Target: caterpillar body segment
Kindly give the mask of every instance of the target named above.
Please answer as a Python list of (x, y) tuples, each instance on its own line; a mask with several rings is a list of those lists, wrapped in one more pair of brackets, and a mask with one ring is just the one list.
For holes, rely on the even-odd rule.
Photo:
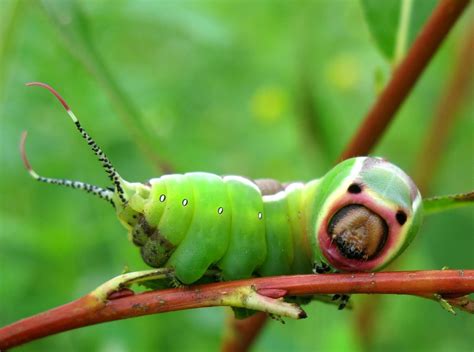
[(288, 197), (285, 191), (281, 191), (275, 194), (263, 196), (263, 201), (264, 207), (263, 216), (265, 223), (265, 234), (267, 250), (267, 255), (265, 261), (259, 269), (259, 274), (266, 276), (276, 275), (277, 273), (282, 275), (289, 274), (293, 262), (294, 254), (293, 242), (292, 238), (294, 234), (292, 232), (291, 221), (289, 215)]
[[(196, 282), (212, 266), (220, 269), (224, 278), (228, 280), (243, 278), (255, 275), (274, 275), (293, 272), (294, 246), (294, 238), (299, 237), (298, 243), (302, 242), (301, 217), (291, 216), (288, 202), (290, 194), (296, 205), (300, 203), (303, 185), (298, 183), (297, 193), (290, 187), (274, 195), (263, 196), (257, 186), (247, 179), (237, 176), (219, 176), (207, 173), (189, 173), (182, 175), (167, 175), (150, 181), (149, 185), (126, 183), (126, 194), (130, 194), (130, 201), (125, 207), (117, 206), (117, 215), (129, 230), (131, 239), (140, 249), (145, 262), (152, 266), (169, 266), (175, 268), (177, 278), (184, 283)], [(179, 184), (179, 191), (168, 186)], [(138, 201), (140, 194), (149, 196)], [(140, 204), (139, 208), (133, 209), (132, 204)], [(144, 203), (145, 215), (140, 213)], [(149, 235), (148, 240), (143, 240), (145, 234)], [(155, 213), (145, 211), (152, 208)], [(301, 215), (301, 210), (297, 209), (296, 213)], [(133, 187), (135, 192), (128, 191)], [(308, 256), (306, 262), (311, 263)], [(144, 223), (148, 218), (150, 223)]]
[[(367, 271), (378, 270), (397, 257), (413, 238), (420, 223), (421, 215), (421, 196), (407, 175), (393, 165), (379, 158), (361, 157), (345, 161), (337, 166), (321, 179), (305, 183), (294, 183), (282, 186), (282, 190), (270, 195), (263, 195), (255, 183), (238, 176), (228, 176), (222, 177), (206, 173), (192, 173), (181, 175), (168, 175), (152, 180), (147, 184), (133, 184), (136, 189), (135, 194), (124, 187), (131, 200), (125, 207), (117, 207), (118, 216), (124, 221), (123, 213), (129, 221), (130, 206), (138, 215), (128, 225), (134, 243), (139, 246), (145, 262), (156, 267), (167, 266), (175, 268), (178, 279), (187, 284), (199, 280), (209, 268), (219, 268), (226, 280), (238, 279), (255, 275), (264, 276), (311, 272), (313, 262), (322, 262), (337, 270), (348, 271)], [(142, 235), (147, 227), (149, 236), (146, 241), (135, 240), (136, 234)], [(140, 214), (141, 208), (133, 209), (132, 204), (144, 204), (145, 214)], [(133, 200), (141, 194), (150, 196), (139, 201)], [(392, 188), (399, 188), (399, 192), (393, 192)], [(155, 213), (145, 211), (151, 207)]]
[(290, 222), (293, 243), (294, 255), (291, 267), (291, 273), (310, 273), (313, 265), (312, 260), (312, 255), (308, 239), (307, 230), (307, 219), (308, 213), (304, 211), (306, 209), (306, 201), (308, 193), (315, 187), (318, 181), (316, 180), (307, 184), (299, 183), (293, 183), (287, 186), (286, 190), (288, 206), (288, 214)]
[(241, 279), (251, 277), (257, 268), (259, 268), (267, 256), (267, 251), (265, 231), (265, 222), (263, 215), (262, 197), (259, 189), (250, 181), (242, 177), (236, 176), (225, 176), (223, 178), (227, 188), (227, 192), (230, 202), (231, 221), (229, 245), (226, 252), (223, 257), (218, 263), (222, 271), (222, 275), (225, 280)]
[(194, 215), (196, 206), (198, 203), (197, 198), (194, 194), (193, 188), (189, 179), (183, 175), (166, 175), (159, 179), (155, 180), (152, 184), (152, 189), (157, 186), (160, 190), (159, 182), (164, 182), (164, 187), (163, 192), (159, 195), (158, 199), (163, 209), (161, 218), (156, 214), (150, 213), (154, 219), (153, 223), (155, 223), (161, 234), (167, 238), (172, 244), (177, 245), (181, 243)]
[[(183, 239), (172, 255), (167, 265), (175, 268), (176, 275), (183, 283), (192, 283), (202, 277), (207, 270), (213, 263), (217, 263), (224, 255), (228, 247), (230, 230), (231, 218), (230, 203), (224, 182), (219, 176), (206, 173), (192, 173), (184, 175), (190, 183), (193, 190), (195, 203), (193, 216), (188, 228), (184, 234)], [(181, 204), (185, 206), (186, 199)]]
[(128, 182), (122, 178), (102, 151), (81, 125), (64, 100), (50, 87), (42, 83), (32, 83), (49, 90), (59, 99), (83, 137), (97, 156), (112, 183), (110, 188), (97, 187), (83, 182), (57, 179), (40, 176), (32, 168), (26, 157), (23, 138), (21, 146), (24, 163), (31, 176), (38, 181), (83, 189), (112, 203), (120, 221), (128, 231), (130, 240), (139, 248), (143, 260), (151, 267), (173, 267), (177, 278), (186, 285), (196, 282), (210, 269), (218, 269), (225, 281), (250, 277), (311, 272), (313, 266), (340, 271), (378, 271), (395, 259), (408, 245), (414, 237), (421, 223), (422, 203), (419, 191), (411, 180), (401, 169), (381, 158), (361, 157), (346, 160), (337, 165), (321, 178), (304, 183), (283, 184), (273, 180), (260, 180), (252, 181), (240, 176), (222, 176), (201, 172), (161, 176), (144, 183)]

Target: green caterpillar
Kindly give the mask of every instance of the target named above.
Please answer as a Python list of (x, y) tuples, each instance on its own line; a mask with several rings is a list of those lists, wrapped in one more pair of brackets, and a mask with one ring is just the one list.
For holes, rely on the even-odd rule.
[(24, 163), (31, 176), (38, 181), (62, 185), (84, 190), (110, 202), (114, 207), (120, 221), (128, 231), (130, 240), (139, 247), (143, 260), (152, 267), (173, 267), (178, 280), (185, 284), (191, 284), (202, 278), (209, 269), (218, 269), (224, 281), (252, 277), (337, 270), (346, 272), (379, 270), (394, 260), (408, 245), (417, 233), (422, 217), (422, 198), (415, 184), (400, 168), (380, 158), (360, 157), (347, 160), (337, 165), (321, 178), (305, 183), (282, 184), (273, 180), (251, 180), (238, 176), (222, 176), (201, 172), (160, 176), (145, 183), (129, 183), (121, 177), (103, 152), (83, 128), (65, 101), (54, 89), (43, 83), (34, 82), (27, 84), (45, 87), (58, 98), (82, 135), (97, 156), (113, 184), (112, 188), (101, 188), (83, 182), (49, 178), (38, 175), (29, 164), (24, 149), (26, 133), (24, 133), (21, 146)]

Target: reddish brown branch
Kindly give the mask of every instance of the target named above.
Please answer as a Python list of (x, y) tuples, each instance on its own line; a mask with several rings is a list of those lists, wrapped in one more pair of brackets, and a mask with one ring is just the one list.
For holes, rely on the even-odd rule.
[(459, 111), (463, 104), (469, 96), (469, 91), (471, 87), (473, 75), (474, 49), (474, 24), (471, 24), (468, 29), (462, 46), (458, 54), (457, 61), (454, 71), (440, 99), (436, 109), (434, 120), (428, 132), (418, 159), (417, 168), (414, 174), (414, 179), (423, 195), (427, 192), (431, 181), (441, 158), (450, 133), (455, 122)]
[(436, 271), (392, 272), (348, 274), (302, 275), (259, 278), (238, 281), (217, 283), (176, 289), (158, 290), (102, 302), (90, 294), (68, 304), (22, 320), (0, 329), (0, 349), (7, 349), (42, 337), (77, 328), (109, 321), (157, 313), (203, 307), (223, 305), (223, 297), (243, 288), (251, 286), (256, 292), (269, 294), (285, 292), (288, 296), (301, 295), (347, 293), (403, 294), (429, 296), (436, 294), (458, 297), (474, 292), (474, 270), (442, 270)]
[(362, 124), (342, 154), (340, 160), (356, 156), (368, 154), (373, 147), (378, 141), (403, 102), (406, 98), (442, 42), (464, 10), (468, 4), (470, 0), (441, 0), (437, 6), (411, 47), (407, 55), (394, 72), (391, 79), (367, 115)]

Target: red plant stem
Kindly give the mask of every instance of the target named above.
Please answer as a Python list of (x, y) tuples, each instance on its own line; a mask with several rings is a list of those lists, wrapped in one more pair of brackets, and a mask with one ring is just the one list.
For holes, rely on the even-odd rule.
[(152, 291), (100, 303), (95, 297), (88, 295), (70, 303), (22, 320), (0, 329), (0, 349), (7, 349), (46, 336), (68, 330), (104, 322), (157, 313), (187, 309), (222, 305), (222, 297), (237, 289), (251, 285), (257, 292), (283, 290), (290, 296), (301, 295), (344, 293), (367, 293), (420, 295), (445, 294), (451, 297), (464, 295), (474, 292), (474, 270), (440, 270), (432, 271), (392, 272), (345, 274), (301, 275), (260, 278), (187, 287), (183, 288)]
[(468, 4), (470, 0), (441, 0), (437, 6), (411, 47), (406, 57), (394, 71), (391, 79), (369, 112), (358, 130), (342, 154), (339, 160), (343, 160), (354, 156), (367, 155), (377, 142), (404, 101), (442, 42)]
[(226, 352), (231, 352), (246, 351), (253, 344), (267, 320), (267, 313), (259, 312), (246, 319), (238, 319), (232, 316), (230, 319), (227, 329), (230, 336), (226, 335), (223, 341), (221, 351)]

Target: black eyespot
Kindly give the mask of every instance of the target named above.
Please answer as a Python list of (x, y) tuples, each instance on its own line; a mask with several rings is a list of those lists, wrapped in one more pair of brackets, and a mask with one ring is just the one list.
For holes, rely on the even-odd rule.
[(396, 214), (396, 219), (399, 224), (402, 225), (406, 222), (407, 218), (407, 216), (405, 212), (403, 211), (398, 211)]
[(361, 185), (359, 185), (355, 183), (354, 183), (350, 185), (347, 190), (349, 193), (356, 194), (360, 193), (362, 190), (360, 186)]

